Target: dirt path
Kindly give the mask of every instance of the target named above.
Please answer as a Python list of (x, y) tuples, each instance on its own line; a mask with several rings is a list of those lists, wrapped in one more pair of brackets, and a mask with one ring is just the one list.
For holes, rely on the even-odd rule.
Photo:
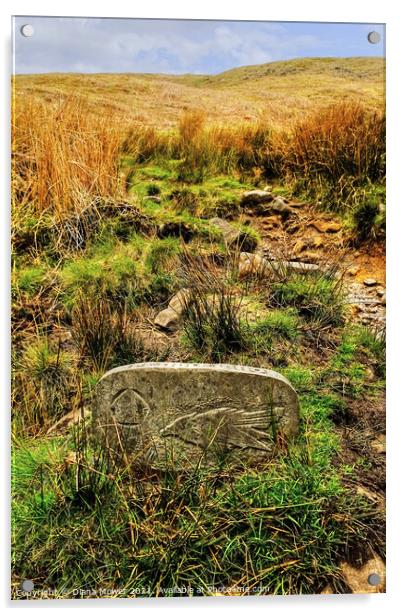
[(349, 317), (352, 321), (359, 322), (378, 330), (385, 328), (386, 297), (385, 290), (385, 250), (379, 245), (362, 247), (357, 249), (352, 246), (350, 232), (343, 228), (341, 222), (331, 215), (324, 213), (317, 213), (312, 206), (292, 202), (294, 215), (284, 220), (280, 215), (262, 216), (246, 216), (245, 222), (259, 231), (262, 241), (260, 253), (270, 259), (283, 258), (287, 260), (326, 265), (338, 265), (341, 270), (345, 272), (346, 294), (346, 303), (350, 306)]

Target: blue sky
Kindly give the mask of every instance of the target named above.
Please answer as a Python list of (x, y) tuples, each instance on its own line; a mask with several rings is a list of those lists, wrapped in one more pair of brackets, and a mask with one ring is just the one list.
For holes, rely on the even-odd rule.
[[(14, 24), (14, 61), (16, 73), (77, 72), (91, 73), (108, 72), (195, 73), (215, 74), (233, 67), (303, 57), (320, 57), (380, 56), (384, 55), (385, 26), (380, 24), (346, 24), (294, 22), (246, 22), (224, 21), (160, 20), (36, 17), (16, 17)], [(34, 35), (28, 39), (20, 34), (21, 25), (32, 24), (35, 30)], [(374, 30), (381, 34), (381, 42), (375, 45), (368, 43), (367, 34)]]

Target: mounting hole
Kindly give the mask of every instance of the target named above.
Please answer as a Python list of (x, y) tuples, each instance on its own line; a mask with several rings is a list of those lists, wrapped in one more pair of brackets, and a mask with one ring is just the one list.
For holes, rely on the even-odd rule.
[(25, 37), (29, 37), (33, 36), (34, 32), (34, 27), (30, 24), (26, 24), (22, 26), (20, 30), (22, 35)]
[(371, 573), (368, 577), (367, 579), (368, 583), (372, 586), (376, 586), (380, 584), (381, 580), (380, 575), (377, 573)]
[(26, 579), (27, 580), (23, 580), (21, 584), (21, 589), (26, 592), (29, 593), (33, 591), (34, 587), (34, 583), (32, 580)]
[(370, 44), (377, 44), (380, 42), (381, 38), (380, 34), (376, 31), (373, 31), (368, 34), (367, 38)]

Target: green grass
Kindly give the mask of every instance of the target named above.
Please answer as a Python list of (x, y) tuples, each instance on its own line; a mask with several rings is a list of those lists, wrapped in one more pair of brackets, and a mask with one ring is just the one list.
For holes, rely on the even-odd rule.
[[(335, 391), (352, 398), (359, 398), (363, 396), (374, 396), (383, 390), (385, 374), (385, 343), (384, 334), (377, 334), (364, 327), (345, 330), (340, 344), (328, 367), (323, 371), (322, 378)], [(376, 377), (374, 382), (367, 378), (367, 369), (370, 365), (374, 370)]]
[(172, 171), (168, 169), (163, 168), (159, 166), (153, 165), (155, 166), (141, 167), (141, 176), (155, 180), (164, 180), (172, 178)]
[(84, 287), (87, 294), (99, 295), (113, 298), (119, 302), (127, 302), (133, 306), (146, 299), (156, 287), (166, 295), (170, 291), (173, 281), (173, 272), (164, 276), (160, 270), (180, 252), (179, 241), (175, 238), (149, 240), (134, 233), (127, 243), (110, 240), (93, 247), (89, 253), (67, 262), (59, 273), (63, 298), (67, 307), (72, 307)]
[[(241, 181), (237, 178), (224, 175), (208, 176), (194, 184), (184, 182), (178, 178), (177, 169), (180, 160), (172, 160), (166, 159), (160, 161), (160, 166), (139, 166), (134, 163), (127, 177), (129, 193), (139, 199), (142, 209), (151, 215), (165, 212), (170, 209), (173, 214), (186, 212), (189, 214), (204, 217), (212, 217), (216, 216), (233, 217), (240, 213), (239, 203), (242, 192), (254, 188), (253, 183)], [(162, 200), (162, 204), (147, 200), (147, 195), (158, 195)], [(126, 172), (130, 167), (130, 163), (125, 160)]]
[(149, 243), (146, 253), (145, 260), (145, 265), (150, 271), (153, 274), (161, 273), (169, 271), (169, 263), (180, 253), (181, 249), (180, 240), (177, 238), (171, 237), (173, 238), (157, 239)]
[(333, 275), (314, 272), (294, 273), (287, 274), (284, 280), (272, 284), (269, 293), (269, 300), (272, 305), (279, 307), (290, 307), (295, 308), (300, 316), (320, 327), (327, 325), (337, 326), (343, 323), (343, 299), (342, 282)]
[(263, 335), (267, 334), (273, 336), (278, 336), (283, 337), (289, 340), (295, 340), (299, 335), (299, 320), (297, 314), (294, 309), (290, 308), (291, 309), (273, 310), (261, 320), (253, 327), (253, 333), (257, 335), (261, 334)]
[(305, 393), (310, 392), (313, 386), (315, 379), (314, 375), (314, 371), (312, 368), (303, 366), (289, 366), (282, 370), (284, 375), (289, 380), (296, 390), (300, 393)]
[(20, 393), (13, 400), (13, 417), (16, 428), (27, 430), (31, 433), (37, 431), (55, 421), (70, 410), (72, 397), (72, 391), (76, 390), (77, 385), (74, 379), (75, 363), (75, 358), (71, 351), (63, 350), (58, 342), (38, 333), (34, 336), (27, 337), (23, 348), (19, 350), (19, 354), (14, 351), (13, 364), (13, 388)]
[(19, 292), (31, 297), (36, 294), (45, 283), (47, 268), (43, 265), (33, 267), (28, 267), (13, 271), (12, 292), (13, 296), (17, 295)]
[(260, 318), (253, 324), (245, 324), (247, 347), (257, 356), (270, 356), (277, 351), (280, 345), (281, 341), (289, 341), (295, 343), (300, 336), (300, 320), (296, 311), (291, 307), (286, 309), (281, 309), (271, 310)]
[[(266, 466), (255, 470), (238, 468), (226, 469), (199, 469), (188, 474), (171, 472), (150, 485), (148, 480), (111, 467), (99, 451), (90, 446), (81, 433), (81, 439), (47, 440), (15, 443), (13, 458), (13, 568), (17, 579), (33, 579), (36, 588), (56, 588), (59, 597), (71, 597), (73, 588), (91, 589), (98, 597), (102, 587), (112, 589), (124, 596), (165, 594), (162, 589), (177, 586), (194, 587), (200, 595), (213, 594), (212, 586), (239, 586), (248, 588), (245, 594), (295, 594), (316, 592), (329, 583), (343, 589), (337, 562), (358, 542), (371, 540), (370, 516), (378, 516), (364, 499), (357, 497), (343, 487), (339, 470), (333, 464), (333, 457), (340, 449), (330, 418), (336, 399), (329, 395), (315, 393), (301, 396), (303, 427), (298, 438), (289, 448)], [(75, 458), (66, 454), (75, 450)]]

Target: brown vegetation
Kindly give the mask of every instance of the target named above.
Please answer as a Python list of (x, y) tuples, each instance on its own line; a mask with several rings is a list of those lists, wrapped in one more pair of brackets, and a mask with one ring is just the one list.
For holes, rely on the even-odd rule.
[(259, 168), (266, 177), (291, 175), (304, 181), (347, 182), (350, 177), (354, 183), (382, 181), (385, 171), (385, 121), (383, 113), (367, 110), (363, 105), (342, 103), (317, 110), (287, 130), (275, 129), (265, 122), (244, 123), (236, 127), (206, 126), (204, 111), (195, 109), (186, 111), (181, 116), (177, 130), (168, 133), (149, 128), (132, 127), (124, 129), (118, 118), (112, 118), (110, 113), (95, 115), (81, 99), (72, 96), (55, 106), (32, 100), (19, 102), (15, 113), (13, 139), (13, 189), (14, 203), (24, 207), (31, 204), (37, 212), (49, 211), (60, 216), (68, 212), (82, 210), (88, 203), (88, 199), (99, 196), (119, 198), (122, 186), (119, 170), (119, 157), (126, 154), (136, 163), (156, 157), (172, 158), (180, 161), (177, 179), (186, 182), (202, 182), (207, 173), (241, 173)]
[(118, 155), (121, 142), (121, 135), (118, 125), (110, 112), (97, 115), (89, 112), (88, 105), (81, 99), (71, 95), (54, 106), (32, 99), (16, 101), (13, 128), (13, 173), (14, 202), (21, 206), (33, 203), (39, 212), (47, 210), (60, 214), (79, 209), (86, 205), (88, 196), (101, 195), (106, 196), (115, 195), (118, 190)]

